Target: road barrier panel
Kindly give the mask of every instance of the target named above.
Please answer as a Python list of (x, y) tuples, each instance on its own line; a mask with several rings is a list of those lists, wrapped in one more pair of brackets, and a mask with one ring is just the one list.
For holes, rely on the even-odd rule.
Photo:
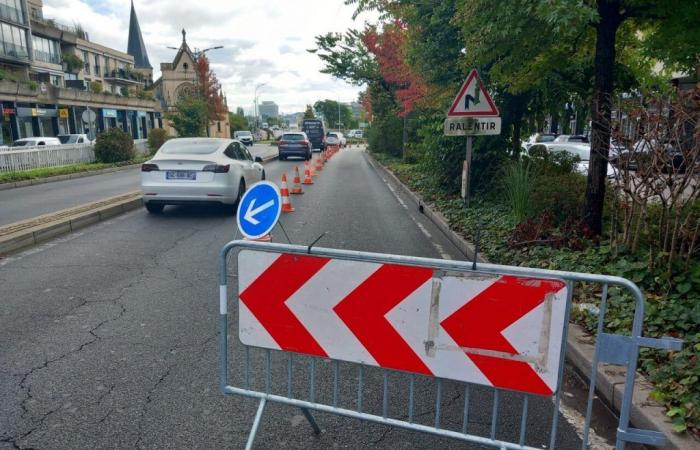
[[(627, 375), (615, 448), (624, 449), (627, 442), (661, 446), (666, 440), (661, 432), (630, 428), (629, 419), (639, 347), (679, 350), (683, 342), (672, 338), (654, 339), (641, 336), (645, 299), (637, 286), (627, 279), (611, 276), (454, 261), (260, 242), (234, 241), (225, 245), (220, 254), (220, 388), (223, 394), (244, 396), (260, 400), (246, 448), (252, 447), (267, 401), (299, 407), (316, 433), (321, 432), (310, 410), (325, 412), (502, 449), (556, 449), (560, 401), (569, 319), (576, 282), (602, 289), (596, 346), (581, 449), (587, 450), (598, 363), (625, 365)], [(635, 300), (634, 322), (629, 336), (606, 334), (603, 328), (610, 289), (625, 289)], [(237, 300), (233, 302), (238, 320), (233, 377), (229, 379), (228, 306), (229, 252), (236, 251)], [(540, 405), (548, 399), (552, 411), (548, 436), (528, 431), (530, 405)], [(443, 399), (445, 388), (456, 389), (463, 404), (460, 412), (461, 426), (455, 430), (452, 420), (444, 420), (442, 409), (455, 407)], [(405, 414), (392, 415), (389, 407), (390, 379), (407, 389), (408, 396)], [(486, 413), (471, 406), (469, 399), (487, 395), (492, 404), (488, 429), (469, 421), (470, 417)], [(431, 400), (424, 386), (434, 384), (434, 421), (420, 424), (415, 408)], [(348, 395), (348, 377), (357, 381), (357, 396), (352, 408), (340, 404)], [(513, 408), (519, 409), (520, 427), (498, 427), (499, 419), (513, 416)], [(308, 380), (308, 391), (297, 393), (299, 380)], [(302, 378), (293, 376), (301, 362), (307, 367)], [(255, 368), (261, 364), (262, 376)]]

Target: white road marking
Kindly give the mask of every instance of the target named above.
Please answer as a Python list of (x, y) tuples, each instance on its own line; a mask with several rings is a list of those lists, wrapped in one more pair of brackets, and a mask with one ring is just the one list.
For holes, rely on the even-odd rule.
[[(562, 415), (575, 430), (578, 436), (582, 437), (584, 432), (585, 418), (578, 410), (568, 407), (564, 402), (560, 402), (560, 411)], [(612, 448), (608, 440), (598, 435), (593, 427), (591, 425), (589, 432), (589, 450), (606, 450)], [(562, 393), (566, 393), (563, 390)]]

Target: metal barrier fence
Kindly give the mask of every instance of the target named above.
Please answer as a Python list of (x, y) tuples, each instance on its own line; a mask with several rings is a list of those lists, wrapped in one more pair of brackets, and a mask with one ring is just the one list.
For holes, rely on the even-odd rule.
[(0, 151), (0, 172), (9, 172), (74, 164), (95, 162), (95, 156), (92, 144), (77, 144), (75, 145), (61, 145), (36, 147), (16, 150)]
[[(300, 408), (316, 434), (321, 432), (310, 411), (314, 410), (502, 449), (558, 449), (558, 423), (568, 324), (575, 284), (580, 283), (601, 288), (598, 329), (581, 449), (587, 450), (598, 364), (607, 363), (626, 366), (627, 374), (618, 427), (616, 449), (624, 449), (627, 442), (661, 446), (665, 441), (663, 434), (656, 431), (634, 429), (629, 424), (639, 347), (649, 347), (672, 350), (680, 349), (682, 341), (670, 338), (656, 339), (643, 337), (644, 297), (638, 287), (629, 280), (620, 277), (424, 258), (246, 241), (234, 241), (225, 245), (220, 254), (220, 389), (226, 395), (234, 394), (260, 400), (246, 447), (252, 447), (267, 402), (274, 402)], [(433, 269), (433, 293), (439, 277), (454, 275), (473, 279), (519, 277), (542, 280), (561, 280), (564, 296), (562, 308), (543, 307), (544, 324), (556, 323), (557, 314), (563, 320), (561, 330), (539, 336), (541, 349), (543, 336), (556, 354), (548, 356), (556, 370), (550, 392), (541, 393), (536, 389), (503, 386), (503, 380), (491, 384), (471, 381), (458, 374), (430, 376), (389, 369), (385, 365), (371, 362), (358, 363), (351, 357), (334, 357), (330, 349), (325, 357), (313, 356), (310, 351), (289, 352), (290, 344), (275, 342), (273, 337), (251, 327), (246, 318), (251, 315), (239, 292), (234, 310), (239, 321), (239, 341), (232, 347), (234, 367), (229, 367), (228, 280), (228, 260), (231, 250), (238, 251), (237, 258), (246, 253), (267, 255), (270, 260), (313, 258), (326, 258), (344, 264), (381, 264)], [(603, 332), (609, 292), (610, 288), (626, 290), (634, 300), (635, 314), (630, 335), (614, 335)], [(457, 349), (474, 359), (478, 356), (532, 366), (544, 377), (547, 371), (525, 355), (487, 351), (486, 347), (466, 348), (460, 345)], [(429, 330), (422, 359), (435, 357), (434, 339), (438, 329)], [(551, 418), (545, 425), (541, 415), (534, 419), (527, 414), (534, 408), (549, 407)], [(407, 398), (400, 401), (400, 412), (389, 405), (389, 398), (398, 391), (407, 392)], [(258, 260), (247, 260), (254, 268), (248, 268), (245, 276), (250, 277), (251, 270), (263, 271)], [(427, 423), (425, 409), (432, 406), (435, 410)], [(490, 413), (473, 404), (490, 403)], [(443, 398), (448, 390), (456, 393), (449, 402)], [(238, 262), (235, 276), (240, 278), (241, 268)], [(513, 424), (503, 425), (504, 420), (515, 420)], [(431, 303), (431, 315), (438, 306)], [(272, 279), (266, 279), (261, 282), (268, 285)], [(244, 340), (259, 345), (245, 345)], [(338, 340), (343, 336), (338, 328)]]
[[(18, 149), (0, 150), (0, 172), (11, 172), (42, 168), (55, 167), (74, 164), (91, 163), (95, 161), (94, 144), (63, 144), (65, 145), (43, 146), (36, 146), (28, 148), (16, 147)], [(134, 150), (137, 155), (147, 155), (149, 151), (146, 139), (134, 140)]]

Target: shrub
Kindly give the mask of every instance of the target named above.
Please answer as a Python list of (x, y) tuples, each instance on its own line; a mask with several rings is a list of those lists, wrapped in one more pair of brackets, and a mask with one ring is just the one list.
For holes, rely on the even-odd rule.
[(131, 136), (119, 128), (110, 128), (110, 129), (98, 135), (95, 144), (95, 155), (97, 160), (101, 162), (108, 163), (127, 161), (133, 159), (135, 154), (133, 144), (133, 140)]
[(393, 156), (401, 156), (403, 144), (403, 120), (397, 117), (390, 116), (388, 117), (380, 117), (375, 119), (368, 131), (368, 141), (370, 149), (375, 152), (386, 153)]
[(148, 145), (151, 151), (151, 154), (155, 153), (165, 142), (169, 138), (165, 129), (159, 128), (154, 128), (149, 132), (148, 137)]
[(548, 211), (552, 213), (555, 224), (560, 224), (570, 217), (581, 218), (582, 208), (586, 186), (586, 179), (582, 174), (572, 173), (541, 173), (533, 178), (530, 197), (530, 209), (534, 216)]
[(89, 87), (92, 93), (99, 94), (103, 93), (103, 86), (101, 82), (99, 81), (94, 81), (90, 82)]
[(532, 189), (532, 184), (533, 178), (531, 174), (530, 165), (526, 162), (518, 161), (508, 163), (503, 167), (502, 182), (502, 186), (505, 199), (510, 209), (512, 217), (515, 223), (519, 223), (527, 217), (530, 205), (530, 196)]

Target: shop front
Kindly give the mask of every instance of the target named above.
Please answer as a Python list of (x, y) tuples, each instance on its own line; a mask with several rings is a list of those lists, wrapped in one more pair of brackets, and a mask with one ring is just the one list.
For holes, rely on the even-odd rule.
[(34, 108), (30, 105), (26, 104), (18, 104), (17, 109), (17, 117), (19, 136), (18, 138), (25, 138), (37, 136), (40, 136), (38, 126), (38, 122), (35, 130)]
[(0, 145), (4, 146), (9, 145), (18, 138), (17, 127), (17, 113), (14, 102), (2, 102), (0, 105), (2, 108), (2, 132), (0, 136)]
[(39, 136), (48, 137), (53, 137), (57, 136), (59, 130), (58, 125), (57, 109), (56, 109), (55, 105), (40, 105), (34, 108), (33, 114), (36, 118), (39, 129)]
[(117, 109), (102, 108), (103, 126), (103, 131), (112, 128), (116, 128), (118, 125), (117, 121), (118, 117)]

